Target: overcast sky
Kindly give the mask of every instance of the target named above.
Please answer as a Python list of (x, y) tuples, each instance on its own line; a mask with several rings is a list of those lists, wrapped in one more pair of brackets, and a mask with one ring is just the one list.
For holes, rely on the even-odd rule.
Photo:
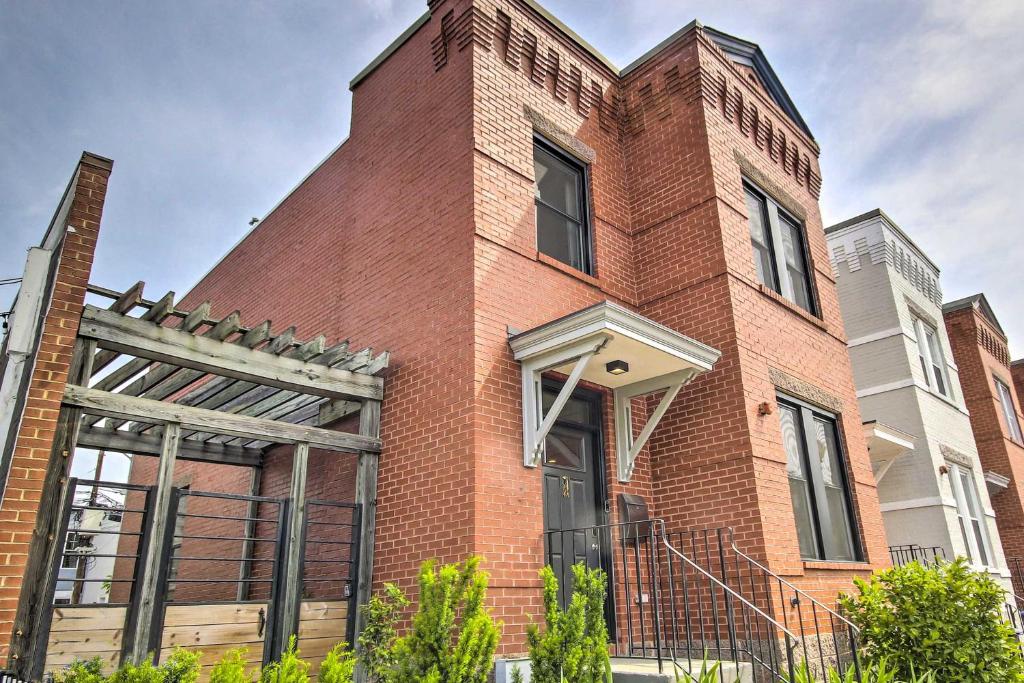
[[(426, 0), (326, 0), (322, 2), (60, 2), (0, 0), (0, 279), (21, 274), (25, 249), (39, 241), (82, 149), (115, 159), (93, 282), (118, 289), (144, 278), (151, 297), (169, 289), (183, 293), (247, 231), (249, 218), (263, 215), (348, 133), (350, 106), (349, 80), (425, 9)], [(546, 6), (621, 67), (695, 17), (711, 26), (760, 43), (822, 147), (824, 217), (827, 225), (880, 205), (940, 264), (946, 300), (985, 291), (1009, 335), (1015, 356), (1024, 355), (1023, 239), (1020, 219), (1024, 58), (1018, 39), (1024, 31), (1024, 3), (1017, 0), (876, 2), (763, 0), (546, 0)], [(0, 311), (6, 310), (16, 288), (1, 287)]]

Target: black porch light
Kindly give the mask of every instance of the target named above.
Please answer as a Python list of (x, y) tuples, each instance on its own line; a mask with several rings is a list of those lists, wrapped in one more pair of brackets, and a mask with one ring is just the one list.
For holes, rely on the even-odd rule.
[(628, 363), (622, 360), (614, 360), (606, 363), (606, 370), (609, 374), (616, 375), (621, 375), (626, 373), (629, 371), (629, 367)]

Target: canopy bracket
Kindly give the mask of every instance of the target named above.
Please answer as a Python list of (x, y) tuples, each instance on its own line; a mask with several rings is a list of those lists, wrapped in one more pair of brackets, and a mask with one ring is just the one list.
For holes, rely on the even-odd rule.
[[(614, 389), (614, 398), (616, 453), (618, 476), (620, 482), (626, 483), (631, 480), (638, 455), (648, 441), (653, 432), (682, 388), (698, 374), (697, 369), (685, 369)], [(632, 399), (661, 391), (665, 392), (661, 400), (636, 438), (633, 437), (631, 403)]]

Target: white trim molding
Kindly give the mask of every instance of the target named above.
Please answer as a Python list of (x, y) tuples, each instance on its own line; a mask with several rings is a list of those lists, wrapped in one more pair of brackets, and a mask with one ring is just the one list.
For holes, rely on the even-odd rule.
[[(616, 304), (606, 301), (521, 333), (511, 333), (509, 343), (515, 359), (522, 364), (523, 462), (526, 467), (536, 467), (542, 462), (545, 438), (580, 380), (614, 389), (617, 467), (619, 479), (627, 483), (631, 478), (637, 456), (683, 386), (699, 374), (711, 370), (721, 354), (716, 350)], [(638, 435), (634, 440), (629, 405), (632, 398), (661, 391), (666, 393)], [(546, 415), (543, 411), (541, 377), (546, 370), (567, 373), (568, 378)], [(625, 362), (627, 372), (612, 374), (603, 363), (593, 362), (596, 355)]]

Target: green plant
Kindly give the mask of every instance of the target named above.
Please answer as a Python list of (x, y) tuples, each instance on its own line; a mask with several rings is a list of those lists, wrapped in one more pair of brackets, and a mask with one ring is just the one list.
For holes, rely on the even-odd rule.
[(111, 683), (195, 683), (198, 679), (200, 666), (199, 661), (202, 652), (180, 648), (176, 648), (162, 665), (153, 665), (151, 656), (140, 665), (126, 664), (105, 680)]
[(222, 656), (211, 671), (209, 683), (252, 683), (255, 671), (246, 672), (246, 661), (245, 656), (248, 650), (244, 647), (230, 650)]
[(70, 666), (54, 672), (53, 677), (54, 683), (102, 683), (105, 679), (102, 670), (102, 659), (98, 656), (88, 660), (74, 660)]
[(296, 647), (296, 637), (294, 633), (289, 639), (289, 645), (278, 660), (265, 666), (260, 675), (260, 683), (309, 683), (309, 664), (300, 658), (300, 652)]
[(495, 623), (484, 604), (489, 575), (479, 569), (480, 557), (470, 557), (465, 563), (444, 565), (438, 570), (431, 559), (421, 566), (419, 577), (419, 605), (409, 633), (396, 641), (393, 649), (394, 663), (385, 680), (396, 683), (485, 683), (494, 665), (493, 658), (499, 641), (502, 623)]
[(568, 607), (563, 610), (558, 601), (558, 581), (551, 567), (545, 566), (540, 573), (543, 583), (543, 600), (545, 611), (545, 627), (543, 631), (535, 624), (528, 625), (527, 640), (531, 664), (531, 683), (589, 683), (610, 682), (612, 678), (610, 661), (607, 648), (608, 636), (604, 610), (607, 582), (605, 573), (599, 569), (588, 570), (582, 563), (572, 567), (575, 585)]
[(935, 680), (944, 683), (1007, 683), (1024, 681), (1024, 664), (1014, 632), (1002, 617), (1004, 590), (988, 576), (971, 570), (964, 558), (951, 563), (939, 563), (926, 567), (916, 562), (876, 573), (869, 581), (856, 580), (858, 595), (841, 596), (839, 603), (859, 629), (865, 657), (869, 663), (892, 661), (898, 680), (913, 676), (915, 671), (930, 671)]
[(360, 607), (364, 621), (364, 626), (359, 636), (356, 650), (358, 659), (365, 671), (370, 683), (381, 683), (387, 680), (394, 666), (394, 647), (398, 637), (396, 625), (403, 611), (410, 603), (404, 593), (395, 584), (385, 583), (383, 595), (373, 595), (366, 605)]
[(327, 654), (321, 665), (317, 678), (318, 683), (352, 683), (357, 661), (355, 654), (349, 649), (347, 643), (342, 642), (333, 647)]

